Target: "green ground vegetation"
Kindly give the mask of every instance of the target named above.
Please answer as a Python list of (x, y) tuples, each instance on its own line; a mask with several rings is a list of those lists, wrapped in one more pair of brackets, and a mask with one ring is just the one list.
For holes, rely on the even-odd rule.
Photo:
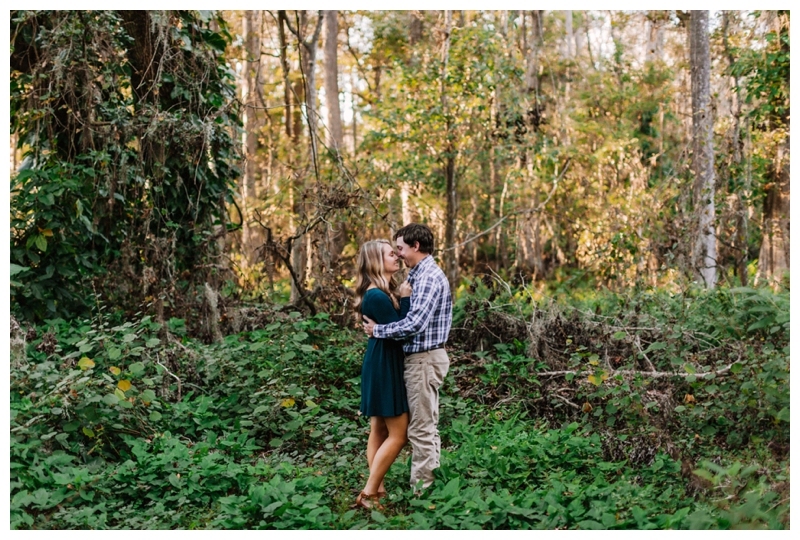
[[(568, 529), (789, 528), (789, 293), (745, 288), (713, 291), (607, 293), (571, 303), (524, 300), (526, 292), (476, 282), (457, 301), (453, 338), (473, 348), (451, 348), (451, 366), (441, 396), (442, 459), (435, 486), (416, 499), (407, 485), (411, 451), (406, 447), (386, 478), (390, 501), (385, 512), (356, 510), (350, 507), (367, 474), (365, 452), (368, 421), (358, 415), (360, 365), (365, 343), (361, 332), (333, 324), (325, 313), (312, 317), (265, 308), (258, 323), (211, 345), (188, 337), (184, 320), (173, 319), (161, 326), (145, 315), (123, 322), (101, 306), (87, 320), (52, 319), (37, 327), (21, 326), (12, 338), (11, 395), (11, 527), (29, 529), (91, 528), (96, 529), (419, 529)], [(512, 339), (494, 327), (498, 340), (469, 342), (471, 334), (501, 320), (527, 321), (524, 327), (539, 334)], [(645, 372), (678, 374), (648, 377)]]

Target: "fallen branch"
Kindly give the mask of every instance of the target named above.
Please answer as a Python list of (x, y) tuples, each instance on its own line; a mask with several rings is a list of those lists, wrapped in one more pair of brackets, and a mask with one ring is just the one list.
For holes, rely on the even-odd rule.
[[(634, 376), (638, 375), (646, 377), (657, 378), (677, 377), (686, 378), (693, 376), (697, 378), (708, 378), (712, 376), (721, 375), (729, 371), (733, 364), (729, 364), (723, 368), (712, 372), (700, 373), (684, 373), (649, 371), (625, 370), (616, 370), (609, 374), (609, 376), (618, 375), (623, 375)], [(576, 370), (563, 370), (561, 371), (537, 372), (534, 375), (547, 377), (564, 376), (570, 374), (576, 375), (580, 372)]]
[(181, 379), (174, 374), (165, 366), (158, 360), (156, 360), (156, 363), (162, 367), (168, 374), (177, 380), (177, 385), (178, 397), (177, 402), (181, 401), (182, 386), (181, 385)]
[(555, 397), (563, 401), (570, 406), (576, 409), (581, 410), (581, 407), (566, 398), (562, 396), (557, 394), (553, 394), (553, 397)]

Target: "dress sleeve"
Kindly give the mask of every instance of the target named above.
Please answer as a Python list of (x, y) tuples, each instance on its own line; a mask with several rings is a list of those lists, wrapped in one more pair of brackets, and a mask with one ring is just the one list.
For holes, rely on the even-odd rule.
[(410, 310), (411, 306), (411, 301), (410, 297), (404, 297), (400, 299), (400, 314), (399, 318), (401, 319), (405, 318)]
[(367, 316), (371, 318), (378, 324), (387, 324), (398, 321), (402, 318), (395, 309), (389, 297), (382, 290), (377, 293), (372, 294), (368, 300), (369, 304), (365, 310)]

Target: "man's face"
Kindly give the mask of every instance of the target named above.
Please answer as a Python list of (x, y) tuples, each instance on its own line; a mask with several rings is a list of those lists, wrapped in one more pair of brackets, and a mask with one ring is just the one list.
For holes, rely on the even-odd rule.
[(407, 245), (404, 241), (402, 235), (396, 238), (396, 255), (405, 262), (409, 267), (413, 267), (417, 263), (416, 256), (418, 253), (418, 249)]

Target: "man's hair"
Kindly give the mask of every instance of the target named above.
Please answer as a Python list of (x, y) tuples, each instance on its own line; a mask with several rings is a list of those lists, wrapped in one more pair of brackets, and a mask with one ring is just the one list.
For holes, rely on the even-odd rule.
[(419, 242), (419, 250), (424, 253), (428, 254), (432, 254), (434, 250), (434, 238), (431, 230), (427, 225), (414, 223), (410, 223), (397, 231), (392, 239), (397, 240), (398, 237), (402, 237), (405, 244), (413, 247), (415, 243)]

